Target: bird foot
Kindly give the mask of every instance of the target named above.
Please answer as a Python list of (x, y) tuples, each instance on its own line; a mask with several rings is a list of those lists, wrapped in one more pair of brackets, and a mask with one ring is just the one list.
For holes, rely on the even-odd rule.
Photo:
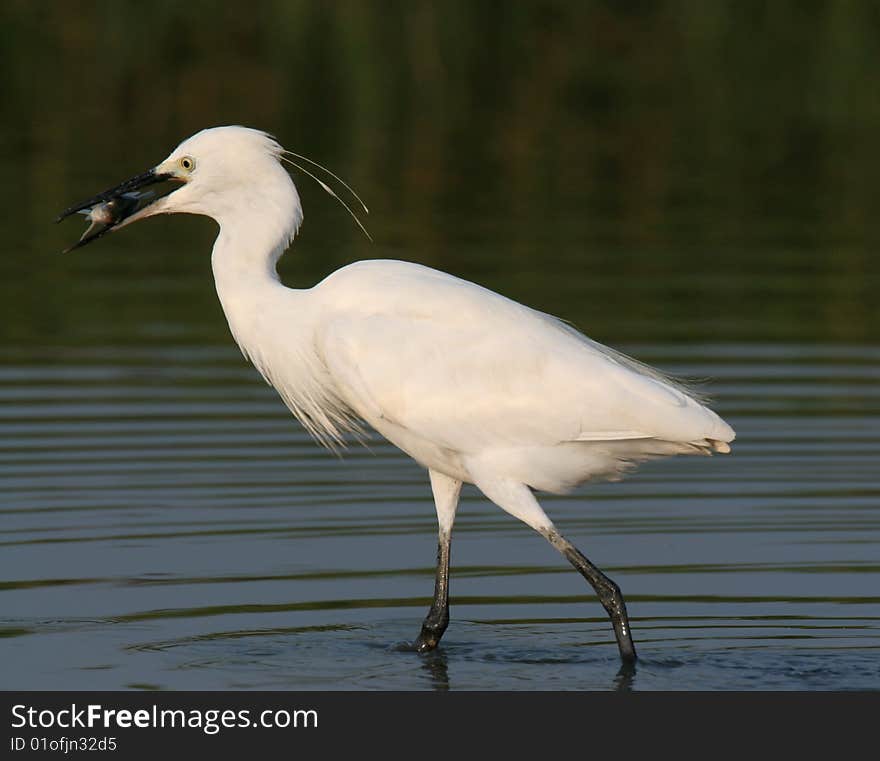
[(446, 628), (436, 628), (423, 625), (422, 629), (413, 646), (416, 651), (420, 653), (426, 653), (436, 649)]

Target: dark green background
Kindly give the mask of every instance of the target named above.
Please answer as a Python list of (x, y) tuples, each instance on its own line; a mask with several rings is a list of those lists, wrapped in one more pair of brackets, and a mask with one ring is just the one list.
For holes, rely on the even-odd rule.
[(55, 227), (51, 220), (63, 207), (160, 161), (181, 139), (206, 126), (237, 122), (272, 132), (285, 146), (325, 163), (349, 180), (372, 208), (367, 223), (377, 243), (369, 245), (341, 210), (308, 179), (298, 175), (307, 221), (282, 270), (286, 282), (305, 286), (355, 258), (390, 257), (415, 260), (468, 277), (574, 322), (598, 340), (626, 345), (644, 341), (873, 342), (878, 336), (877, 286), (880, 5), (854, 2), (455, 2), (43, 3), (0, 2), (0, 160), (4, 217), (0, 278), (0, 336), (7, 347), (181, 342), (220, 343), (230, 340), (212, 289), (208, 254), (215, 229), (207, 220), (164, 219), (133, 228), (66, 257), (57, 253), (83, 231), (73, 221)]

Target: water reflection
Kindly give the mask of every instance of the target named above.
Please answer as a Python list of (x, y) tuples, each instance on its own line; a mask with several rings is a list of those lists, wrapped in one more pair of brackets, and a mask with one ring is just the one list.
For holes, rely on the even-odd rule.
[(449, 667), (448, 660), (442, 649), (438, 649), (420, 656), (421, 666), (428, 676), (431, 689), (442, 692), (450, 689)]
[(613, 691), (624, 692), (631, 692), (634, 686), (637, 669), (637, 664), (627, 662), (622, 663), (614, 679), (613, 686)]

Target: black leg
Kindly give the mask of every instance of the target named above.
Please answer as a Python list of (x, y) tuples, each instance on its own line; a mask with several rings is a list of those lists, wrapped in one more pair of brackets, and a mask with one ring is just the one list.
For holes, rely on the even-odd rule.
[(637, 657), (632, 638), (624, 599), (617, 584), (607, 577), (596, 567), (573, 545), (553, 528), (542, 532), (551, 544), (566, 557), (569, 561), (593, 587), (600, 601), (610, 616), (614, 628), (621, 659), (625, 663), (634, 663)]
[(428, 652), (436, 648), (448, 625), (449, 619), (448, 591), (449, 587), (449, 566), (451, 543), (451, 533), (441, 531), (438, 544), (437, 564), (434, 597), (431, 607), (424, 621), (419, 635), (414, 645), (415, 649), (421, 653)]

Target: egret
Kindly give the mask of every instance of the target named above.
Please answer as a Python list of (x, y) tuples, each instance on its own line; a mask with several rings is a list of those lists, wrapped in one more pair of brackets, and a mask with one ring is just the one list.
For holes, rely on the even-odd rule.
[[(439, 526), (434, 598), (413, 648), (422, 653), (436, 648), (447, 627), (451, 534), (463, 482), (475, 485), (488, 499), (541, 534), (588, 580), (611, 619), (621, 659), (632, 664), (636, 658), (625, 602), (618, 586), (562, 535), (538, 503), (534, 492), (565, 493), (587, 480), (617, 480), (639, 462), (666, 455), (727, 453), (735, 432), (685, 386), (651, 368), (594, 341), (563, 322), (468, 281), (407, 261), (367, 260), (344, 266), (310, 289), (292, 289), (282, 285), (275, 267), (304, 220), (299, 194), (282, 160), (294, 157), (266, 133), (237, 125), (206, 129), (183, 141), (166, 159), (149, 170), (65, 211), (58, 220), (80, 210), (93, 224), (75, 247), (84, 245), (116, 229), (157, 214), (186, 213), (209, 216), (220, 226), (211, 257), (215, 287), (230, 329), (240, 349), (318, 442), (334, 449), (371, 427), (428, 470)], [(163, 195), (141, 189), (168, 180), (175, 189)]]

